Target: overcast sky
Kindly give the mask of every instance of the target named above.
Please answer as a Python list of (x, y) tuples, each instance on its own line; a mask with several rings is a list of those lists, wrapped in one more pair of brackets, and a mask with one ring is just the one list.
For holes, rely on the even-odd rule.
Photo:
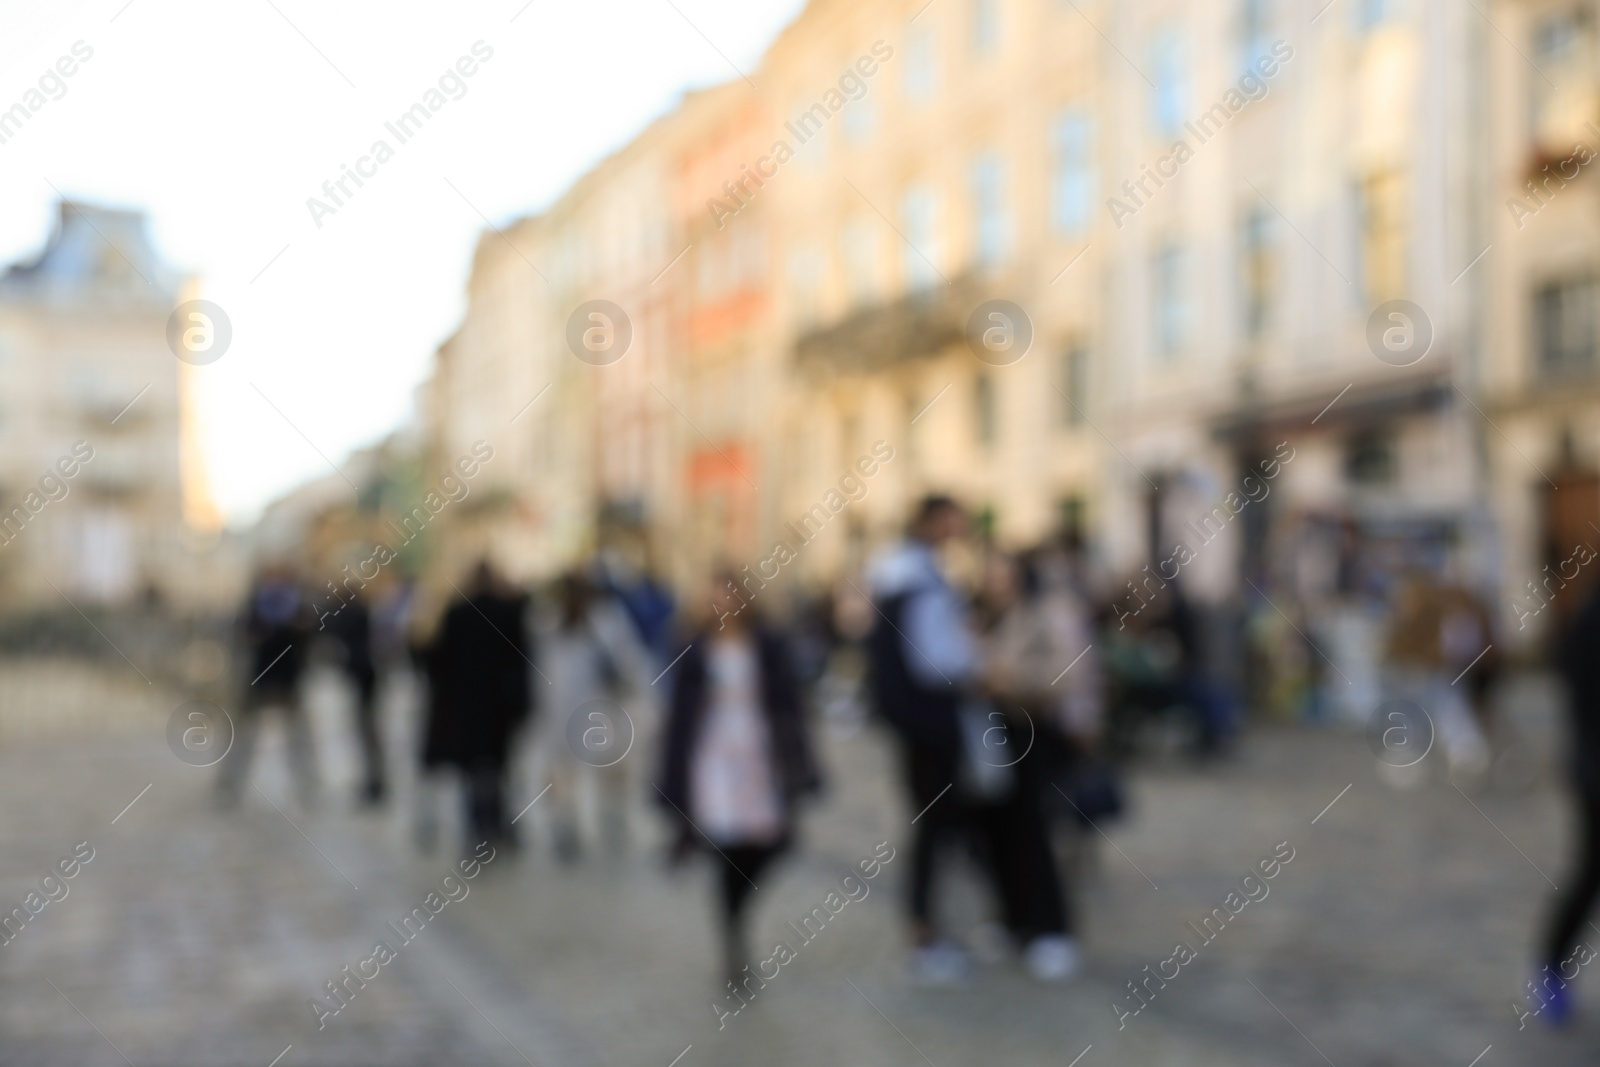
[[(200, 277), (204, 296), (221, 304), (232, 320), (234, 339), (224, 358), (203, 369), (208, 461), (216, 496), (234, 523), (247, 520), (272, 496), (329, 467), (261, 396), (267, 395), (317, 447), (337, 461), (352, 447), (376, 439), (406, 417), (433, 350), (456, 327), (472, 248), (486, 216), (497, 224), (547, 205), (575, 178), (669, 107), (683, 90), (736, 77), (730, 63), (749, 71), (803, 0), (494, 0), (466, 3), (315, 3), (310, 0), (95, 0), (56, 3), (0, 0), (0, 111), (18, 102), (80, 40), (94, 53), (0, 152), (0, 264), (32, 257), (49, 236), (57, 195), (147, 210), (156, 247), (175, 268)], [(401, 146), (383, 127), (416, 102), (480, 39), (494, 53), (416, 136)], [(396, 153), (318, 230), (305, 202), (383, 137)]]

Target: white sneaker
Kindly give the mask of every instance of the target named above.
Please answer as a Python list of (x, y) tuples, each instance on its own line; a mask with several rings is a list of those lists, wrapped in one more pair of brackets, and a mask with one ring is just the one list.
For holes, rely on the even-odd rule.
[(1024, 957), (1027, 970), (1034, 979), (1043, 982), (1061, 982), (1073, 977), (1079, 969), (1079, 952), (1075, 941), (1063, 935), (1052, 934), (1039, 936), (1030, 941), (1025, 950)]
[(970, 975), (971, 967), (967, 953), (956, 943), (945, 939), (913, 950), (911, 961), (912, 978), (915, 984), (927, 987), (948, 987), (964, 984)]

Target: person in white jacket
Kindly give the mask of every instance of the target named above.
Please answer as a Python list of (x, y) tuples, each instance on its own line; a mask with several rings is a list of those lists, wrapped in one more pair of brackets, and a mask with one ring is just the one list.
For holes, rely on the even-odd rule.
[(623, 609), (601, 591), (582, 570), (572, 570), (558, 580), (554, 615), (542, 629), (540, 648), (544, 654), (541, 668), (549, 680), (549, 710), (538, 733), (534, 780), (548, 782), (549, 795), (543, 799), (544, 819), (553, 836), (557, 858), (573, 863), (583, 850), (583, 842), (621, 844), (628, 840), (628, 808), (636, 734), (650, 719), (648, 657)]

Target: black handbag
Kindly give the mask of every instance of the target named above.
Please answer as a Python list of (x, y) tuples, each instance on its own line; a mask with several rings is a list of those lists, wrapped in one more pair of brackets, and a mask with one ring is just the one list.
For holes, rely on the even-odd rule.
[(1119, 818), (1126, 810), (1126, 796), (1120, 772), (1113, 764), (1097, 760), (1084, 760), (1058, 778), (1057, 786), (1069, 801), (1073, 816), (1082, 827), (1089, 828)]

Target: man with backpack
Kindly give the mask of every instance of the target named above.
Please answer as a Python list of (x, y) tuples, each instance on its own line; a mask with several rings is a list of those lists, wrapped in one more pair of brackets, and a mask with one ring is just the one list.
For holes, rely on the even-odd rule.
[(913, 818), (910, 906), (914, 943), (911, 964), (915, 980), (936, 986), (963, 981), (970, 969), (966, 952), (954, 939), (940, 932), (934, 916), (933, 889), (939, 854), (968, 834), (981, 851), (1008, 929), (1022, 952), (1029, 973), (1041, 981), (1060, 981), (1075, 972), (1078, 961), (1038, 795), (1040, 754), (1032, 753), (1035, 726), (1016, 732), (989, 697), (998, 680), (984, 679), (984, 654), (961, 594), (944, 577), (939, 566), (939, 550), (969, 530), (968, 514), (950, 497), (931, 496), (921, 501), (905, 539), (876, 562), (869, 574), (877, 620), (868, 637), (869, 676), (876, 706), (900, 737)]
[(950, 984), (964, 980), (970, 967), (965, 952), (954, 940), (940, 934), (933, 919), (932, 896), (936, 855), (962, 836), (969, 814), (964, 790), (955, 787), (962, 768), (961, 704), (976, 682), (977, 650), (960, 595), (942, 575), (937, 554), (946, 543), (965, 534), (970, 524), (963, 507), (947, 496), (929, 496), (920, 503), (904, 540), (873, 563), (868, 576), (878, 618), (868, 637), (869, 681), (877, 709), (899, 736), (914, 819), (909, 905), (914, 941), (912, 964), (915, 979), (926, 984)]

